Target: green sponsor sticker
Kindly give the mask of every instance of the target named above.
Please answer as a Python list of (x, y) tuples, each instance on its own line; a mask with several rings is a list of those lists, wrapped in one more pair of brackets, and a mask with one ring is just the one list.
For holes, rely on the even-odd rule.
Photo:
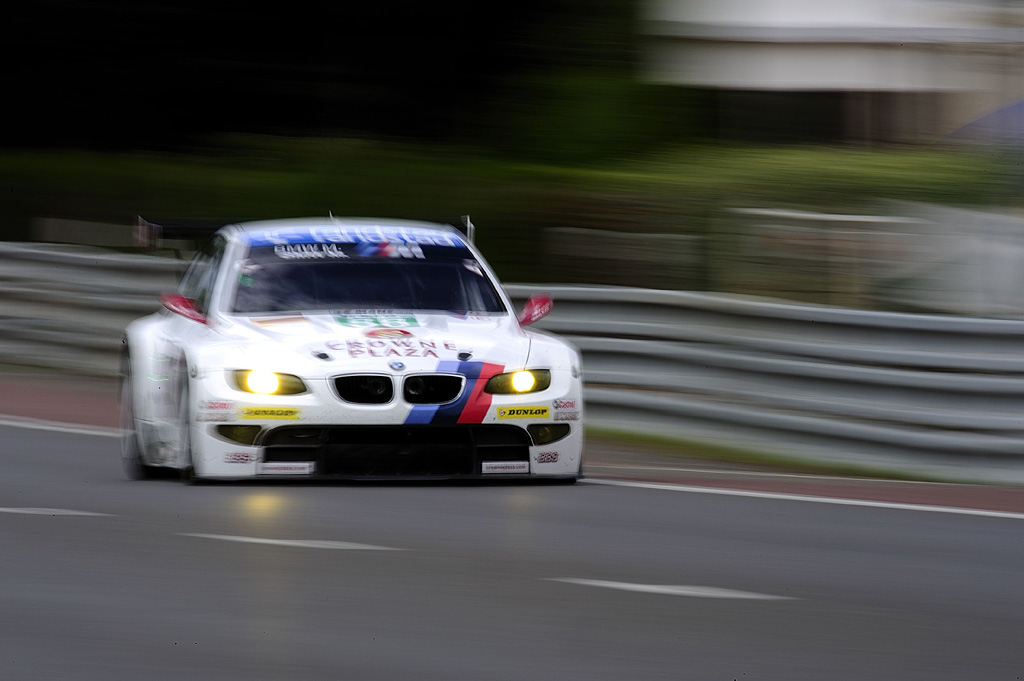
[(419, 326), (417, 319), (413, 316), (397, 315), (337, 315), (334, 318), (337, 323), (343, 326), (355, 328), (406, 328)]

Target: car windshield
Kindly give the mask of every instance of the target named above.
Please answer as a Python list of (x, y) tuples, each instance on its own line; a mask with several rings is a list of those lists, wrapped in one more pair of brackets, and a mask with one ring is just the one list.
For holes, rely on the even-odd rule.
[(402, 251), (372, 251), (335, 248), (314, 244), (312, 248), (305, 244), (273, 247), (262, 246), (251, 249), (248, 259), (236, 263), (237, 284), (231, 310), (241, 314), (313, 310), (366, 309), (422, 310), (480, 312), (507, 312), (493, 285), (468, 250), (446, 248), (440, 257), (428, 247)]

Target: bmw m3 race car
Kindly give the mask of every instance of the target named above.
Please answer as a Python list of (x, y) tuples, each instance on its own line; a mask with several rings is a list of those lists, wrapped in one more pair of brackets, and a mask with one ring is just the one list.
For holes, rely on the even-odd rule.
[(548, 478), (573, 482), (581, 475), (583, 410), (580, 353), (552, 335), (523, 328), (550, 312), (550, 298), (531, 297), (518, 319), (498, 280), (470, 240), (455, 228), (432, 223), (328, 217), (243, 223), (220, 228), (194, 257), (175, 292), (161, 295), (162, 310), (128, 324), (121, 343), (121, 454), (126, 473), (133, 478), (147, 477), (161, 468), (179, 469), (184, 479), (237, 479), (261, 476), (326, 476), (356, 479)]

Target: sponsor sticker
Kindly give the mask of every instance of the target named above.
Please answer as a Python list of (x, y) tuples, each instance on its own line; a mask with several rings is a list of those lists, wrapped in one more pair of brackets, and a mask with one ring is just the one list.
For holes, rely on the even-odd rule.
[(265, 462), (263, 463), (257, 463), (256, 474), (281, 475), (311, 475), (315, 470), (315, 462)]
[(223, 411), (212, 411), (208, 412), (198, 412), (195, 420), (198, 422), (227, 422), (233, 420), (233, 412)]
[(415, 316), (390, 314), (346, 314), (333, 317), (337, 323), (343, 326), (357, 328), (401, 328), (418, 327), (419, 323)]
[(539, 452), (536, 456), (536, 463), (557, 463), (560, 454), (556, 451), (549, 451), (547, 452)]
[(551, 410), (546, 406), (527, 406), (523, 407), (501, 407), (496, 409), (496, 415), (498, 419), (513, 419), (536, 418), (548, 418)]
[(364, 332), (364, 335), (369, 338), (394, 338), (413, 337), (412, 333), (404, 329), (398, 328), (380, 328), (369, 330)]
[(577, 401), (574, 399), (560, 399), (554, 401), (553, 405), (556, 410), (560, 410), (564, 409), (573, 410), (577, 408)]
[(356, 248), (356, 253), (361, 257), (406, 258), (425, 259), (425, 256), (420, 245), (415, 243), (400, 243), (396, 242), (376, 243), (362, 242)]
[(205, 410), (234, 410), (236, 405), (234, 401), (218, 400), (206, 400), (199, 403), (199, 408)]
[(347, 259), (348, 257), (337, 244), (327, 243), (310, 243), (306, 244), (279, 244), (274, 246), (274, 252), (277, 257), (284, 259)]
[(300, 411), (298, 408), (286, 407), (243, 407), (241, 410), (241, 419), (268, 419), (291, 420), (296, 420), (300, 418)]
[(224, 454), (224, 463), (233, 464), (240, 464), (251, 463), (257, 460), (257, 455), (252, 452), (245, 452), (237, 451), (235, 452), (228, 452)]
[(482, 462), (482, 474), (498, 474), (525, 473), (529, 473), (529, 463), (525, 461), (515, 461), (511, 462)]
[(556, 411), (553, 420), (556, 421), (575, 421), (579, 420), (579, 411)]
[(214, 400), (206, 400), (198, 403), (198, 411), (195, 419), (200, 422), (224, 422), (233, 420), (236, 405), (234, 401)]
[(330, 350), (347, 352), (350, 358), (369, 357), (408, 357), (439, 358), (439, 351), (445, 351), (452, 353), (457, 352), (459, 347), (453, 342), (449, 341), (417, 340), (407, 336), (396, 338), (373, 338), (366, 340), (329, 341), (325, 344)]
[(413, 317), (413, 312), (405, 310), (397, 310), (393, 308), (378, 308), (374, 309), (358, 308), (345, 308), (347, 309), (331, 312), (336, 316), (388, 316)]

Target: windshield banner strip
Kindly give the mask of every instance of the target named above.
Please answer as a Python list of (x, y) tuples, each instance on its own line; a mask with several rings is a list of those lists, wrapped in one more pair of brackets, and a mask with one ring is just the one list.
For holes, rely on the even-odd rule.
[(398, 244), (465, 248), (466, 244), (458, 234), (442, 230), (422, 229), (410, 229), (399, 227), (378, 226), (327, 225), (308, 227), (292, 227), (266, 231), (248, 236), (249, 246), (271, 246), (301, 244)]

